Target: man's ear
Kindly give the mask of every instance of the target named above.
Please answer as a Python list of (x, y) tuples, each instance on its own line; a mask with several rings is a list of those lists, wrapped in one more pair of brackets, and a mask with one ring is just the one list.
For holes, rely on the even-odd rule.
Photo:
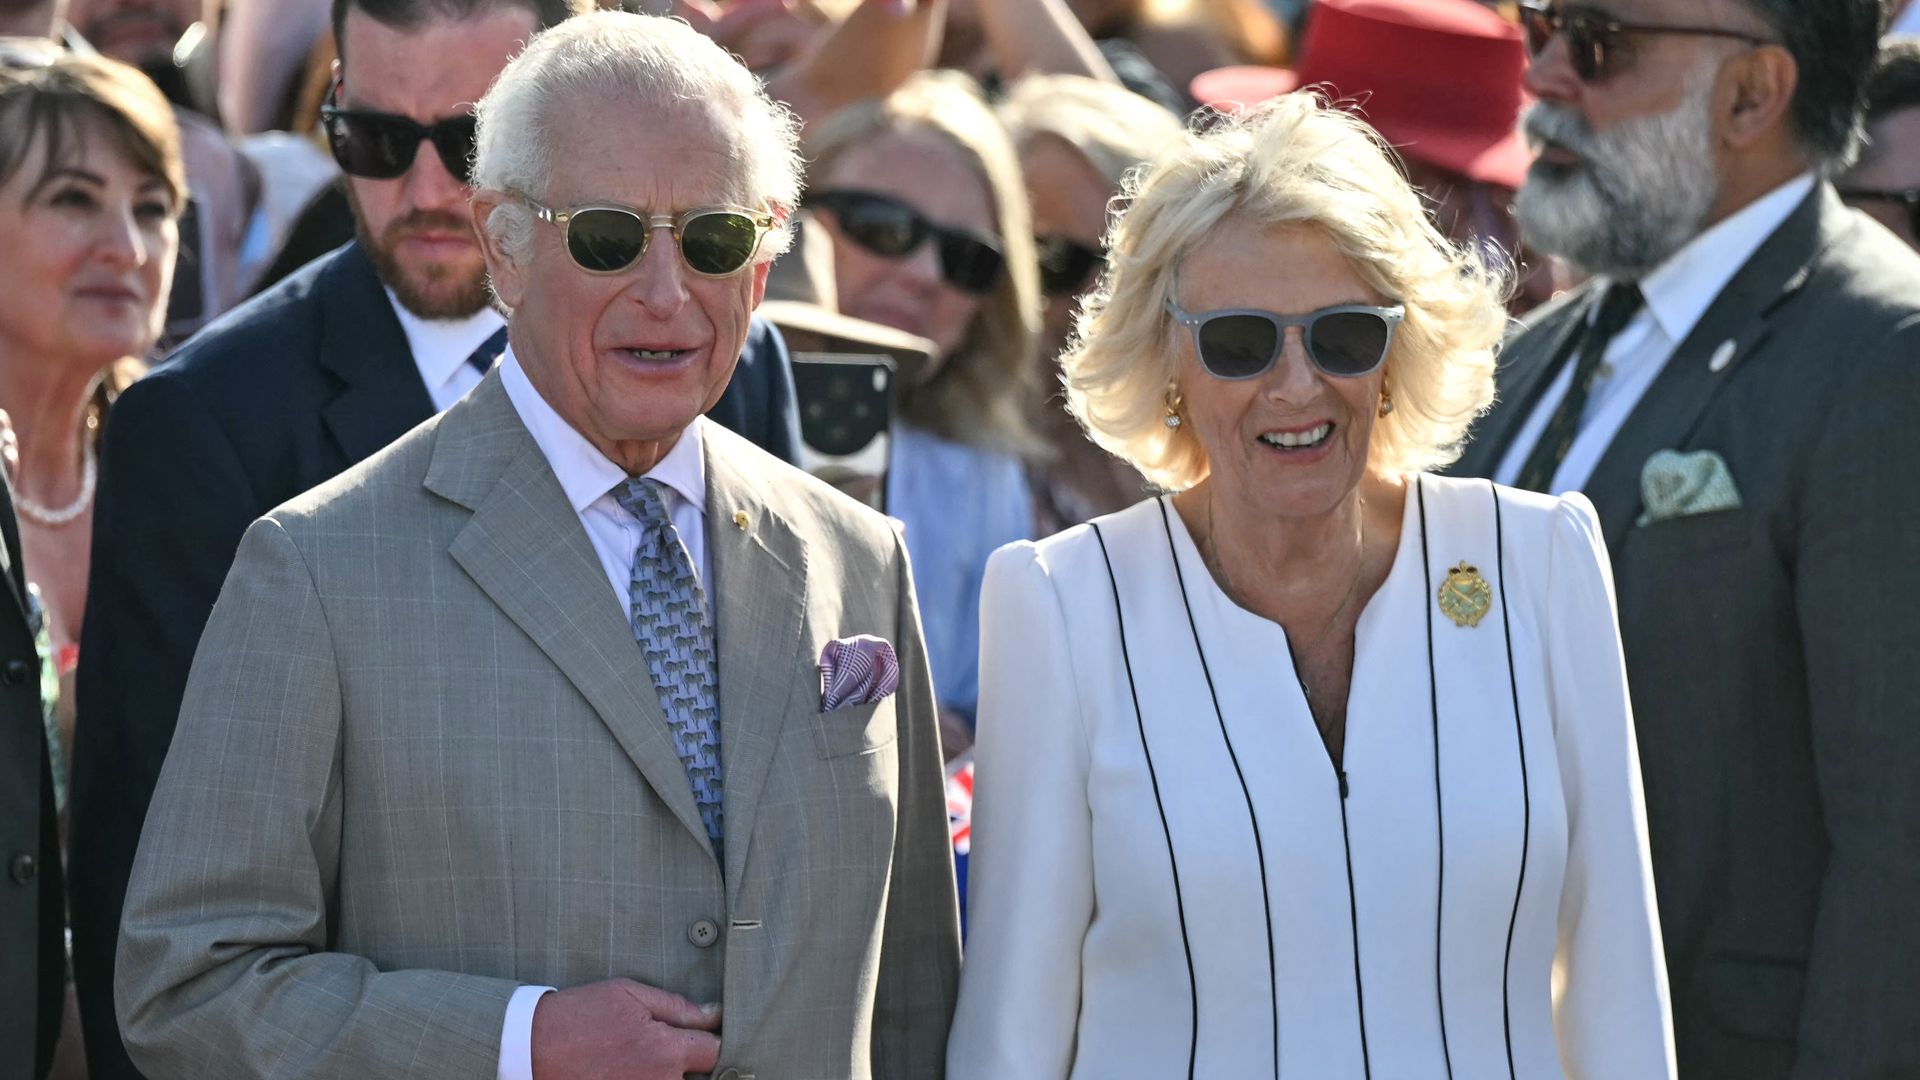
[(1722, 139), (1731, 149), (1745, 149), (1773, 135), (1791, 122), (1791, 109), (1797, 91), (1799, 75), (1796, 61), (1785, 48), (1775, 45), (1763, 45), (1751, 49), (1729, 63), (1727, 71), (1732, 80), (1731, 100), (1724, 118)]
[(488, 225), (491, 214), (510, 199), (505, 193), (488, 189), (479, 189), (472, 194), (468, 207), (472, 229), (484, 255), (493, 289), (501, 304), (510, 310), (519, 306), (523, 293), (523, 280), (519, 262), (501, 246)]

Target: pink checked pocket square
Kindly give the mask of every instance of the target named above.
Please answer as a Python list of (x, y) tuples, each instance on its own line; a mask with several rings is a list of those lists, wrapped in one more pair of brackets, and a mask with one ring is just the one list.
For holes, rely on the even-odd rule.
[(899, 682), (899, 663), (892, 645), (884, 639), (869, 634), (830, 641), (823, 649), (819, 663), (821, 679), (821, 711), (828, 712), (877, 702), (895, 693)]

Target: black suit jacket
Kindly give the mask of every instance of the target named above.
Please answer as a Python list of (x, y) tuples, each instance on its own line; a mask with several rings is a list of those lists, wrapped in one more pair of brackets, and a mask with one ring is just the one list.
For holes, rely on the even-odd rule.
[(0, 605), (0, 861), (0, 1011), (0, 1080), (25, 1080), (46, 1075), (59, 1032), (65, 987), (63, 895), (50, 762), (39, 689), (39, 662), (28, 620), (18, 534), (9, 487), (0, 476)]
[[(366, 458), (433, 414), (433, 404), (411, 358), (407, 341), (370, 261), (355, 243), (320, 259), (216, 322), (117, 400), (104, 441), (80, 668), (71, 827), (75, 975), (91, 1073), (95, 1080), (139, 1077), (121, 1043), (113, 1003), (113, 967), (121, 910), (142, 826), (172, 734), (196, 646), (246, 527), (260, 515)], [(756, 318), (734, 379), (710, 416), (790, 461), (798, 441), (790, 368), (778, 331)]]
[[(1596, 507), (1611, 551), (1646, 792), (1653, 862), (1673, 997), (1681, 1076), (1687, 1080), (1887, 1080), (1920, 1077), (1920, 494), (1920, 258), (1819, 186), (1738, 272), (1664, 368), (1601, 459), (1585, 491)], [(1503, 403), (1481, 425), (1457, 472), (1491, 476), (1584, 322), (1595, 291), (1590, 287), (1542, 312), (1505, 350), (1500, 375)], [(1660, 449), (1721, 454), (1741, 494), (1741, 508), (1642, 525), (1641, 468)]]

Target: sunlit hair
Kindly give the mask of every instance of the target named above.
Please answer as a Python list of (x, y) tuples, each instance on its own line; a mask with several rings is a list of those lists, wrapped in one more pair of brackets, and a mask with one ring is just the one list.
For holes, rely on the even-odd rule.
[(1025, 149), (1031, 139), (1052, 136), (1071, 146), (1114, 190), (1119, 188), (1126, 172), (1181, 142), (1185, 130), (1181, 120), (1157, 103), (1113, 83), (1075, 75), (1031, 75), (1014, 83), (1001, 107), (1001, 116), (1017, 148)]
[[(786, 107), (769, 99), (760, 81), (713, 41), (676, 19), (606, 10), (569, 19), (533, 37), (526, 49), (508, 64), (476, 107), (477, 128), (474, 175), (475, 187), (544, 198), (563, 149), (549, 143), (562, 118), (590, 104), (613, 101), (632, 105), (635, 124), (658, 124), (670, 111), (707, 123), (732, 124), (732, 131), (722, 133), (735, 161), (740, 188), (732, 196), (744, 205), (774, 210), (781, 224), (763, 240), (757, 261), (770, 261), (790, 244), (790, 212), (798, 202), (801, 183), (797, 120)], [(521, 257), (529, 250), (535, 217), (520, 201), (507, 200), (490, 213), (486, 227), (507, 252)], [(622, 133), (611, 130), (604, 137), (618, 139)], [(691, 208), (644, 208), (659, 211)]]
[(901, 390), (900, 412), (909, 423), (952, 440), (1021, 454), (1038, 448), (1026, 411), (1036, 394), (1040, 299), (1037, 256), (1031, 232), (1031, 216), (1018, 161), (1007, 133), (971, 78), (957, 71), (935, 70), (916, 74), (889, 96), (850, 105), (810, 128), (806, 146), (816, 189), (849, 150), (887, 133), (929, 132), (956, 148), (986, 184), (1007, 269), (993, 292), (987, 296), (961, 342), (928, 382)]
[(170, 104), (148, 77), (133, 67), (105, 57), (64, 53), (37, 57), (17, 49), (0, 58), (0, 183), (8, 183), (25, 164), (35, 146), (44, 143), (43, 175), (33, 179), (36, 186), (54, 169), (71, 164), (83, 150), (87, 131), (97, 131), (139, 169), (163, 182), (168, 189), (173, 214), (183, 209), (187, 193), (179, 130)]
[[(1183, 144), (1128, 180), (1120, 198), (1123, 211), (1110, 232), (1108, 269), (1078, 315), (1074, 340), (1062, 357), (1069, 407), (1097, 444), (1133, 463), (1150, 481), (1170, 489), (1188, 488), (1208, 476), (1209, 465), (1190, 425), (1167, 428), (1165, 416), (1185, 333), (1164, 310), (1178, 268), (1231, 215), (1234, 229), (1306, 225), (1322, 230), (1367, 286), (1407, 311), (1383, 370), (1396, 409), (1373, 425), (1368, 466), (1377, 474), (1396, 478), (1454, 461), (1468, 426), (1493, 400), (1496, 347), (1505, 329), (1511, 269), (1486, 265), (1476, 252), (1444, 239), (1380, 138), (1354, 116), (1304, 92), (1271, 100), (1232, 117), (1206, 115)], [(1273, 272), (1269, 266), (1247, 266), (1249, 276)]]

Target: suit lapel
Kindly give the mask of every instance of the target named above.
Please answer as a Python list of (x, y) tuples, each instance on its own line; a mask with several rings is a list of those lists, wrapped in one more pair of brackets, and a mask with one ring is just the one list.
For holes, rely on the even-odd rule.
[(754, 468), (745, 444), (703, 420), (708, 490), (707, 545), (718, 648), (718, 675), (725, 795), (727, 878), (731, 888), (742, 882), (760, 799), (796, 686), (814, 658), (802, 655), (807, 563), (805, 545), (789, 524), (766, 505), (761, 493), (764, 479)]
[[(1816, 188), (1731, 279), (1684, 342), (1673, 353), (1603, 454), (1584, 488), (1599, 515), (1609, 548), (1614, 554), (1642, 509), (1641, 472), (1648, 457), (1662, 449), (1681, 449), (1707, 409), (1745, 359), (1761, 346), (1771, 332), (1769, 317), (1807, 283), (1810, 260), (1817, 250), (1830, 192), (1823, 186)], [(1836, 198), (1833, 212), (1841, 214)]]
[(1516, 347), (1504, 355), (1498, 377), (1500, 405), (1481, 421), (1457, 464), (1446, 471), (1454, 475), (1492, 478), (1555, 374), (1577, 344), (1582, 329), (1586, 326), (1595, 288), (1591, 284), (1569, 293), (1557, 311), (1545, 312), (1530, 330), (1511, 340)]
[(546, 460), (514, 410), (495, 371), (442, 421), (425, 486), (473, 511), (473, 517), (450, 544), (450, 555), (507, 616), (525, 632), (584, 696), (668, 808), (703, 846), (709, 846), (683, 766), (673, 745), (654, 685), (592, 545)]
[(314, 287), (323, 304), (318, 362), (344, 383), (341, 390), (323, 409), (325, 423), (348, 463), (362, 461), (435, 413), (432, 400), (421, 380), (406, 338), (372, 264), (357, 241), (344, 248)]

